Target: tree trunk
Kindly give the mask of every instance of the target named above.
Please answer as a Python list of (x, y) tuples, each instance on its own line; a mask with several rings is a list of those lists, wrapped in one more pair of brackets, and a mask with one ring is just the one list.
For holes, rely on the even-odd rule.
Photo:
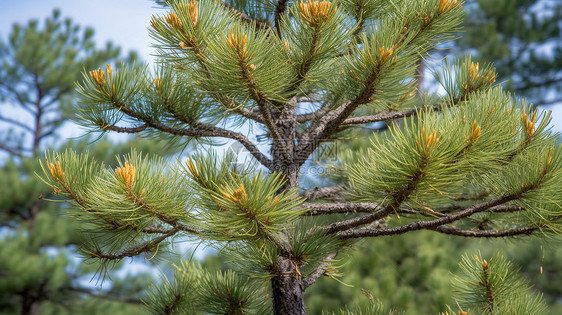
[[(286, 248), (279, 248), (280, 252), (277, 258), (277, 267), (275, 272), (271, 281), (272, 289), (273, 311), (275, 315), (306, 315), (303, 298), (303, 280), (301, 275), (295, 262), (290, 259), (292, 249), (290, 247), (289, 242), (286, 242)], [(295, 160), (296, 154), (295, 150), (296, 126), (296, 120), (295, 116), (296, 106), (296, 97), (291, 100), (295, 106), (286, 106), (280, 114), (275, 123), (280, 135), (282, 138), (277, 140), (272, 147), (273, 170), (282, 173), (285, 179), (285, 183), (279, 192), (291, 190), (299, 187), (299, 172), (301, 163)]]
[(31, 291), (33, 290), (26, 289), (22, 296), (23, 301), (22, 302), (22, 315), (37, 315), (39, 312), (39, 300), (36, 295), (37, 295), (36, 292)]
[(278, 274), (271, 280), (273, 305), (273, 313), (276, 315), (306, 315), (305, 308), (304, 309), (302, 278), (296, 268), (294, 263), (288, 258), (280, 256), (278, 259)]

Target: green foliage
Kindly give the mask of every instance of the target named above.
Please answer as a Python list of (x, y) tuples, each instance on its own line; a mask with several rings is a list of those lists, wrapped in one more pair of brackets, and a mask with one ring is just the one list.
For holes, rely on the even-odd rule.
[(268, 176), (261, 173), (253, 174), (245, 174), (244, 170), (240, 173), (232, 169), (234, 158), (230, 156), (219, 162), (214, 154), (204, 156), (198, 155), (188, 161), (183, 171), (191, 178), (193, 192), (202, 197), (196, 202), (200, 207), (199, 218), (208, 223), (203, 227), (210, 232), (217, 233), (210, 239), (231, 241), (242, 240), (258, 240), (262, 239), (275, 240), (281, 237), (280, 232), (293, 223), (304, 211), (297, 210), (302, 201), (297, 195), (296, 191), (277, 193), (285, 182), (279, 174)]
[[(503, 194), (517, 196), (529, 211), (522, 220), (527, 220), (543, 228), (545, 232), (558, 230), (560, 222), (553, 218), (561, 201), (556, 187), (561, 173), (557, 168), (561, 153), (554, 136), (545, 131), (550, 118), (548, 114), (538, 115), (525, 104), (518, 111), (511, 97), (496, 89), (476, 96), (460, 106), (450, 110), (444, 109), (438, 114), (431, 112), (420, 113), (416, 119), (407, 119), (403, 128), (391, 127), (388, 137), (375, 135), (372, 147), (351, 170), (350, 185), (361, 199), (372, 201), (383, 199), (394, 203), (408, 193), (410, 206), (431, 211), (424, 207), (426, 203), (447, 204), (453, 198), (470, 192), (464, 187), (470, 187), (475, 191), (484, 191), (497, 195)], [(541, 188), (534, 189), (539, 181)], [(446, 133), (453, 129), (455, 133)]]
[(152, 293), (149, 297), (147, 304), (153, 314), (240, 314), (264, 314), (269, 312), (265, 297), (265, 283), (247, 278), (230, 271), (213, 273), (204, 271), (196, 264), (185, 262), (175, 266), (174, 279), (174, 284), (163, 278), (163, 285), (152, 287)]
[(470, 313), (479, 314), (544, 314), (547, 309), (541, 295), (531, 292), (528, 283), (518, 275), (518, 271), (502, 254), (497, 254), (488, 261), (476, 255), (474, 257), (464, 256), (460, 264), (461, 270), (460, 274), (455, 277), (455, 282), (456, 296), (462, 308)]

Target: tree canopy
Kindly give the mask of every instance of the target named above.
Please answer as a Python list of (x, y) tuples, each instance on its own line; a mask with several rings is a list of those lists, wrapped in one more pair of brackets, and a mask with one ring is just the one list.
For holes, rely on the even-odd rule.
[[(141, 254), (151, 258), (164, 249), (167, 242), (182, 236), (219, 248), (236, 264), (235, 270), (217, 274), (187, 262), (178, 264), (173, 281), (164, 280), (147, 302), (153, 313), (260, 313), (271, 306), (275, 314), (305, 314), (303, 292), (323, 276), (337, 277), (338, 256), (356, 240), (398, 235), (423, 230), (463, 237), (511, 237), (521, 235), (554, 235), (560, 233), (562, 153), (548, 127), (550, 113), (542, 113), (496, 86), (496, 69), (468, 58), (446, 64), (439, 79), (447, 94), (416, 108), (416, 66), (437, 44), (453, 39), (463, 18), (462, 0), (352, 1), (316, 1), (263, 3), (182, 0), (169, 2), (169, 13), (152, 17), (150, 31), (155, 40), (159, 61), (154, 72), (141, 65), (108, 66), (88, 71), (78, 86), (80, 119), (93, 130), (166, 135), (178, 141), (204, 141), (209, 145), (221, 138), (240, 143), (261, 165), (239, 165), (233, 156), (220, 157), (218, 153), (200, 153), (168, 165), (134, 151), (122, 158), (115, 169), (72, 151), (47, 153), (43, 179), (56, 193), (73, 204), (78, 218), (89, 223), (90, 238), (82, 247), (83, 254), (107, 264)], [(302, 188), (298, 179), (317, 148), (346, 130), (379, 121), (388, 121), (405, 117), (404, 124), (393, 124), (386, 134), (376, 135), (370, 146), (352, 163), (347, 164), (347, 184), (336, 187)], [(506, 268), (488, 269), (488, 263), (478, 257), (481, 270), (496, 276)], [(244, 123), (263, 135), (255, 139), (239, 131)], [(492, 305), (499, 301), (489, 297), (485, 302)], [(341, 196), (340, 201), (330, 201), (335, 193)], [(493, 291), (488, 297), (501, 296)]]

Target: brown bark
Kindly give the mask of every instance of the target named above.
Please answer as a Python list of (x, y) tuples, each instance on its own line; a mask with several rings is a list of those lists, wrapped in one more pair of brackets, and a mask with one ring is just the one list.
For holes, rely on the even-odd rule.
[(35, 315), (39, 314), (39, 305), (40, 303), (38, 293), (33, 291), (29, 289), (25, 289), (25, 290), (22, 295), (22, 315)]
[[(303, 280), (298, 268), (298, 263), (290, 259), (290, 247), (287, 243), (287, 248), (283, 249), (277, 259), (276, 272), (271, 280), (272, 291), (273, 313), (276, 315), (297, 315), (306, 314), (304, 306), (303, 293), (304, 289)], [(277, 126), (287, 137), (280, 143), (284, 143), (287, 147), (284, 155), (273, 146), (273, 160), (274, 170), (283, 174), (286, 180), (285, 185), (280, 189), (283, 191), (291, 190), (299, 187), (299, 176), (300, 164), (295, 160), (296, 156), (294, 149), (295, 148), (293, 140), (295, 129), (294, 108), (289, 113), (285, 112), (280, 115), (281, 119), (277, 120)]]
[(303, 295), (303, 280), (295, 263), (288, 258), (280, 256), (278, 259), (278, 273), (271, 281), (272, 289), (273, 309), (274, 315), (299, 315), (306, 314), (304, 306)]

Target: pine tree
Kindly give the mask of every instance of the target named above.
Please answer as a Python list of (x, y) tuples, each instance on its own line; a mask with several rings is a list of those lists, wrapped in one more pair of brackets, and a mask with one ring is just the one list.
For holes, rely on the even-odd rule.
[[(177, 141), (204, 141), (207, 145), (220, 138), (237, 142), (247, 150), (260, 165), (239, 163), (233, 156), (209, 152), (194, 155), (173, 165), (132, 152), (121, 159), (118, 168), (109, 168), (75, 152), (49, 153), (43, 166), (45, 180), (57, 194), (73, 203), (77, 217), (89, 223), (92, 236), (83, 245), (83, 253), (106, 264), (141, 254), (152, 258), (180, 235), (219, 248), (235, 264), (235, 270), (215, 273), (189, 261), (178, 264), (173, 278), (156, 287), (147, 302), (153, 313), (182, 313), (261, 314), (270, 306), (275, 314), (305, 314), (303, 292), (322, 276), (337, 277), (338, 256), (357, 240), (399, 235), (421, 230), (467, 237), (509, 237), (560, 233), (560, 181), (562, 152), (548, 129), (549, 114), (542, 114), (495, 86), (496, 72), (490, 65), (473, 62), (470, 58), (446, 66), (440, 79), (447, 94), (430, 104), (415, 109), (416, 65), (437, 44), (454, 38), (463, 17), (462, 1), (448, 0), (361, 1), (317, 1), (261, 3), (184, 0), (169, 2), (170, 13), (152, 18), (150, 32), (157, 42), (158, 66), (154, 72), (134, 65), (91, 70), (78, 85), (81, 120), (93, 130), (168, 135)], [(299, 190), (299, 178), (323, 143), (329, 143), (348, 128), (406, 117), (403, 127), (394, 123), (387, 134), (378, 136), (357, 162), (346, 166), (348, 185)], [(262, 134), (253, 139), (236, 130), (243, 124)]]
[(562, 3), (558, 1), (540, 0), (479, 0), (467, 2), (466, 6), (469, 12), (465, 28), (466, 32), (459, 42), (459, 48), (463, 51), (470, 49), (474, 51), (480, 61), (493, 62), (497, 69), (499, 82), (505, 80), (507, 88), (527, 97), (537, 105), (553, 104), (561, 101), (560, 92), (562, 88), (562, 26), (559, 22), (562, 18)]
[[(15, 24), (6, 41), (0, 42), (0, 96), (2, 100), (0, 118), (2, 137), (0, 148), (8, 156), (3, 156), (0, 165), (0, 290), (0, 314), (67, 314), (74, 313), (89, 314), (118, 307), (123, 315), (139, 309), (141, 277), (125, 279), (131, 283), (125, 287), (119, 278), (113, 278), (111, 289), (99, 289), (87, 284), (98, 267), (94, 264), (76, 263), (75, 248), (81, 238), (77, 224), (61, 213), (67, 205), (45, 202), (52, 194), (49, 187), (36, 179), (35, 174), (41, 170), (36, 163), (46, 146), (52, 145), (71, 112), (71, 102), (75, 96), (74, 81), (79, 79), (82, 68), (117, 59), (120, 50), (109, 43), (103, 48), (96, 48), (91, 28), (82, 29), (70, 20), (61, 18), (60, 13), (56, 11), (42, 23), (34, 19), (26, 25)], [(97, 159), (105, 160), (139, 145), (138, 141), (118, 146), (110, 145), (104, 140), (92, 153)], [(56, 145), (84, 151), (84, 141)], [(162, 152), (162, 145), (155, 149), (145, 145), (145, 150)], [(129, 307), (122, 301), (133, 301), (137, 305)]]

